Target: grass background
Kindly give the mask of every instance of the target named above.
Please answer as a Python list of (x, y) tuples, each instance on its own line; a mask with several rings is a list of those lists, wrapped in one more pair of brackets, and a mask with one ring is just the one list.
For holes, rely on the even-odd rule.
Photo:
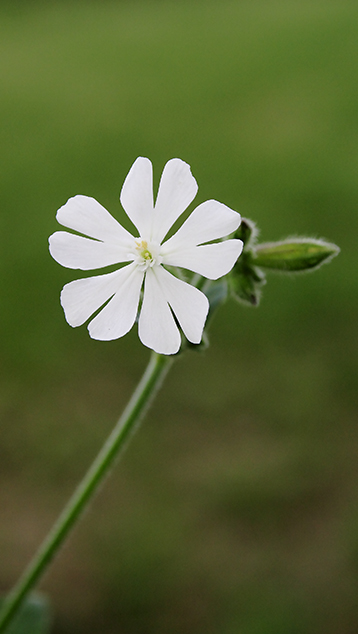
[(58, 300), (62, 285), (79, 274), (59, 267), (47, 253), (47, 236), (57, 229), (54, 212), (71, 196), (80, 193), (95, 197), (125, 224), (117, 196), (130, 166), (138, 155), (152, 158), (157, 183), (166, 160), (177, 156), (189, 162), (200, 187), (195, 204), (212, 197), (258, 222), (264, 242), (296, 234), (325, 237), (341, 246), (341, 256), (315, 274), (294, 278), (270, 277), (258, 310), (227, 303), (210, 328), (211, 347), (205, 354), (187, 353), (173, 368), (144, 426), (40, 586), (51, 597), (55, 611), (54, 634), (182, 634), (355, 634), (358, 628), (357, 305), (356, 249), (358, 220), (358, 9), (353, 1), (168, 1), (4, 2), (0, 6), (0, 232), (1, 238), (0, 383), (0, 590), (4, 592), (13, 584), (99, 448), (134, 388), (149, 357), (134, 331), (119, 341), (104, 343), (90, 340), (85, 327), (72, 330), (65, 322)]

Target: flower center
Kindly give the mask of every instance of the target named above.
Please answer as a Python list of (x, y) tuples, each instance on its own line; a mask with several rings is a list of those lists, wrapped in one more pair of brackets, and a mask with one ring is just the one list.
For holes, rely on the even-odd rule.
[(144, 260), (150, 263), (151, 262), (153, 261), (153, 257), (151, 252), (150, 252), (148, 248), (148, 244), (146, 240), (136, 240), (136, 250), (140, 256)]
[(148, 241), (138, 237), (135, 241), (134, 253), (133, 251), (134, 260), (141, 271), (146, 271), (150, 267), (161, 264), (162, 258), (159, 253), (159, 245), (151, 243), (148, 244)]

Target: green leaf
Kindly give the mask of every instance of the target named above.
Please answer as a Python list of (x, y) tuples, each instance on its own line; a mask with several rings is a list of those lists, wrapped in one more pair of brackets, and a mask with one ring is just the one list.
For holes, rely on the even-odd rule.
[(272, 243), (260, 244), (255, 247), (254, 261), (255, 266), (266, 268), (277, 271), (290, 273), (301, 272), (318, 268), (324, 263), (328, 263), (331, 259), (339, 253), (339, 248), (334, 244), (323, 241), (310, 238), (296, 238)]
[[(49, 634), (51, 625), (51, 616), (49, 604), (47, 600), (44, 596), (38, 594), (34, 594), (23, 605), (6, 630), (6, 634)], [(0, 608), (1, 608), (5, 600), (0, 598)]]

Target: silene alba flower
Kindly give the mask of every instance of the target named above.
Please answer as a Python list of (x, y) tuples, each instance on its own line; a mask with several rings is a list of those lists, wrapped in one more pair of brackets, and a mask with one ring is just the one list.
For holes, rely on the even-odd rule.
[(98, 340), (113, 340), (123, 336), (132, 328), (137, 316), (143, 286), (143, 295), (138, 322), (138, 335), (143, 344), (161, 354), (174, 354), (180, 349), (181, 339), (178, 323), (189, 342), (200, 344), (209, 307), (207, 296), (195, 287), (170, 273), (166, 267), (181, 267), (212, 280), (222, 277), (231, 270), (242, 250), (242, 240), (232, 239), (211, 243), (214, 239), (221, 239), (235, 231), (241, 223), (240, 215), (226, 206), (214, 200), (205, 201), (195, 209), (174, 235), (165, 240), (169, 230), (195, 197), (198, 187), (188, 164), (179, 159), (172, 159), (165, 166), (161, 179), (155, 206), (153, 200), (152, 164), (149, 159), (140, 157), (134, 163), (125, 180), (120, 197), (121, 204), (139, 233), (134, 237), (124, 228), (93, 198), (81, 195), (74, 196), (58, 210), (56, 218), (60, 224), (88, 237), (62, 231), (55, 232), (49, 239), (51, 256), (63, 266), (74, 269), (88, 270), (123, 263), (129, 263), (116, 270), (102, 275), (76, 280), (65, 285), (61, 294), (61, 302), (67, 322), (74, 327), (80, 326), (105, 303), (105, 307), (89, 322), (88, 329), (91, 337)]

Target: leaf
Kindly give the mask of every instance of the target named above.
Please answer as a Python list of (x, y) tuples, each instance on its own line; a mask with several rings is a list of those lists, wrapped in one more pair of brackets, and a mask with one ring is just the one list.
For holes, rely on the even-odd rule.
[[(47, 600), (43, 595), (37, 594), (33, 594), (24, 604), (20, 609), (19, 612), (10, 624), (6, 630), (6, 634), (49, 634), (51, 626), (51, 614), (49, 604)], [(5, 600), (0, 598), (0, 608), (1, 608)]]

